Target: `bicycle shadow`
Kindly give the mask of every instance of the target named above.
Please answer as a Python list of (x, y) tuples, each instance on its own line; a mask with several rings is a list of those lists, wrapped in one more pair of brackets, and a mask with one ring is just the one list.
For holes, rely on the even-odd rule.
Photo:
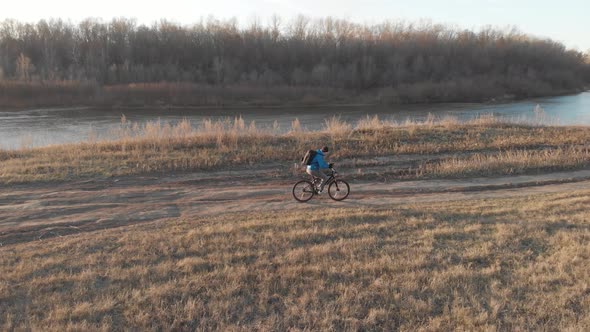
[(315, 204), (319, 205), (326, 206), (326, 203), (330, 203), (329, 206), (336, 208), (348, 208), (346, 207), (355, 208), (378, 207), (384, 206), (383, 204), (377, 203), (372, 203), (366, 200), (358, 199), (354, 199), (356, 198), (350, 194), (345, 200), (339, 201), (334, 200), (327, 196), (323, 196), (319, 199), (312, 200)]

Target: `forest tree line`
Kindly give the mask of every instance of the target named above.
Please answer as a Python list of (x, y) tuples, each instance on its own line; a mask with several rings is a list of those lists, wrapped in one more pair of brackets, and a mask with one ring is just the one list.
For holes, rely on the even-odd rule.
[(525, 97), (573, 92), (587, 87), (590, 81), (589, 54), (567, 49), (562, 43), (533, 37), (514, 29), (487, 28), (473, 31), (432, 23), (385, 22), (373, 25), (362, 25), (343, 20), (328, 18), (314, 20), (301, 16), (287, 23), (275, 16), (266, 25), (256, 21), (243, 28), (236, 20), (221, 21), (211, 18), (192, 25), (182, 25), (164, 20), (150, 25), (137, 24), (135, 20), (122, 18), (106, 22), (95, 19), (86, 19), (76, 24), (58, 19), (27, 23), (10, 20), (0, 21), (0, 81), (19, 82), (18, 87), (24, 87), (23, 82), (45, 86), (51, 83), (76, 82), (97, 87), (93, 93), (108, 86), (170, 82), (192, 84), (196, 87), (208, 86), (209, 91), (249, 91), (243, 97), (258, 90), (271, 95), (275, 89), (302, 91), (308, 96), (313, 91), (339, 91), (343, 94), (370, 95), (383, 102), (479, 101), (504, 96)]

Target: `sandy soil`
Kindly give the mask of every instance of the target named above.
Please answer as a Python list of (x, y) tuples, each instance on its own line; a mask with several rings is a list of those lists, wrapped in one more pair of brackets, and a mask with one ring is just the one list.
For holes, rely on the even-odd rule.
[(348, 199), (342, 202), (332, 201), (327, 195), (317, 196), (307, 203), (299, 203), (294, 200), (291, 193), (292, 186), (302, 175), (281, 176), (276, 166), (270, 165), (257, 171), (250, 170), (179, 174), (162, 177), (137, 176), (52, 184), (29, 184), (0, 188), (0, 245), (5, 246), (16, 243), (33, 241), (108, 228), (168, 219), (189, 219), (226, 213), (279, 210), (354, 207), (368, 208), (375, 207), (388, 207), (393, 208), (412, 202), (446, 201), (472, 199), (509, 197), (548, 193), (568, 192), (590, 188), (590, 170), (563, 172), (536, 175), (448, 180), (395, 181), (373, 181), (350, 179), (351, 193)]

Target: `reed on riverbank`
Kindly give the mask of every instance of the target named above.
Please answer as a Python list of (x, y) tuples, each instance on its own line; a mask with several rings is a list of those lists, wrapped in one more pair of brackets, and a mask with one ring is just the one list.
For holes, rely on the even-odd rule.
[(0, 80), (0, 107), (10, 109), (18, 109), (34, 107), (50, 107), (61, 106), (84, 105), (93, 105), (96, 100), (96, 96), (100, 94), (100, 87), (95, 83), (83, 81), (68, 81), (34, 82), (12, 81)]
[[(451, 83), (429, 84), (417, 84), (401, 86), (394, 90), (389, 88), (361, 91), (337, 87), (295, 86), (284, 85), (254, 86), (239, 84), (221, 86), (186, 82), (168, 82), (101, 85), (91, 81), (35, 81), (29, 82), (0, 80), (0, 107), (6, 109), (15, 109), (80, 106), (117, 109), (154, 108), (158, 109), (207, 107), (216, 108), (249, 107), (320, 106), (344, 104), (399, 104), (465, 102), (509, 101), (527, 97), (556, 96), (582, 92), (580, 88), (564, 89), (547, 89), (520, 96), (505, 94), (503, 92), (484, 89), (478, 93), (465, 93), (466, 89), (482, 89), (470, 83), (460, 86)], [(457, 96), (438, 97), (423, 97), (422, 94), (431, 94), (443, 91), (447, 94), (455, 88)]]

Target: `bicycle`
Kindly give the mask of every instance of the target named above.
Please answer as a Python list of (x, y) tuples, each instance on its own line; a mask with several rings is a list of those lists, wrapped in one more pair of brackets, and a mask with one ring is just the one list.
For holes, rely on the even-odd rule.
[[(293, 196), (298, 202), (307, 202), (315, 195), (319, 194), (319, 186), (321, 182), (321, 179), (313, 176), (311, 176), (312, 180), (302, 180), (295, 183), (292, 190)], [(347, 198), (350, 192), (350, 186), (345, 180), (338, 178), (338, 173), (334, 168), (330, 168), (331, 172), (324, 188), (328, 187), (328, 194), (330, 198), (336, 201), (341, 201)]]

